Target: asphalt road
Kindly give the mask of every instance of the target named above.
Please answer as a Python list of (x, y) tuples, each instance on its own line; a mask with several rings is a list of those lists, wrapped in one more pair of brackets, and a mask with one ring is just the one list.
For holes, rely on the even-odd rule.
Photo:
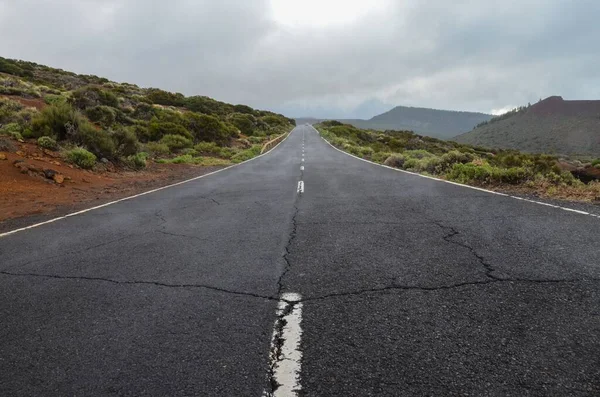
[(274, 151), (247, 163), (190, 182), (0, 238), (0, 396), (129, 395), (260, 396), (272, 385), (272, 336), (277, 326), (276, 312), (280, 296), (300, 296), (302, 308), (300, 345), (301, 361), (299, 396), (429, 396), (452, 395), (493, 396), (600, 396), (600, 219), (415, 176), (359, 161), (328, 146), (311, 127), (300, 126)]

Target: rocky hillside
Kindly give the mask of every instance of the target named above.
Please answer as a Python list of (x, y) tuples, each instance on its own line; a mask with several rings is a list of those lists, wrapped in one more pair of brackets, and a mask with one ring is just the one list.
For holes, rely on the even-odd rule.
[(477, 124), (488, 121), (492, 118), (492, 115), (480, 113), (451, 111), (425, 108), (421, 108), (398, 106), (391, 110), (368, 120), (339, 120), (355, 126), (359, 128), (379, 130), (409, 130), (421, 134), (443, 139), (447, 139), (455, 136), (458, 134), (469, 131), (474, 128)]
[(534, 105), (521, 108), (506, 115), (494, 118), (487, 123), (483, 123), (471, 131), (453, 138), (458, 142), (481, 146), (520, 150), (530, 152), (540, 153), (544, 152), (565, 155), (585, 155), (597, 157), (600, 155), (600, 101), (569, 101), (557, 96), (552, 96)]

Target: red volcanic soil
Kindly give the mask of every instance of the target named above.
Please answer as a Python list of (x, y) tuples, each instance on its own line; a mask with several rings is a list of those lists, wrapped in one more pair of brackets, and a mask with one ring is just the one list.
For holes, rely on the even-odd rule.
[[(205, 167), (182, 164), (159, 164), (150, 162), (144, 171), (130, 171), (116, 168), (112, 170), (93, 171), (83, 170), (63, 162), (58, 153), (42, 149), (33, 143), (12, 141), (15, 151), (0, 151), (0, 232), (11, 229), (11, 223), (6, 221), (16, 218), (32, 215), (65, 213), (93, 206), (214, 171), (223, 167)], [(41, 170), (50, 169), (63, 176), (65, 181), (58, 183), (38, 173), (22, 171), (15, 163)]]
[(532, 106), (528, 111), (537, 115), (552, 115), (573, 116), (600, 117), (600, 100), (565, 100), (559, 96), (552, 96)]

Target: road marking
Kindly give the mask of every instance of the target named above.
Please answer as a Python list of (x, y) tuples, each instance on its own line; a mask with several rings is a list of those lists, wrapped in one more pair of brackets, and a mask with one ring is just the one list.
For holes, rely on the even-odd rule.
[(297, 192), (300, 193), (304, 193), (304, 183), (303, 181), (299, 181), (298, 184)]
[(269, 379), (273, 390), (269, 392), (264, 391), (263, 396), (282, 397), (296, 397), (301, 390), (300, 378), (301, 370), (302, 351), (300, 349), (302, 331), (301, 327), (302, 313), (301, 295), (294, 293), (284, 293), (281, 298), (278, 304), (277, 315), (271, 344), (270, 357), (271, 379)]
[(292, 133), (291, 131), (286, 137), (269, 151), (245, 161), (224, 168), (219, 170), (172, 184), (154, 189), (134, 195), (123, 198), (110, 202), (79, 211), (38, 223), (3, 233), (0, 233), (0, 238), (1, 238), (23, 231), (34, 228), (60, 220), (85, 213), (91, 211), (124, 201), (125, 201), (152, 193), (187, 183), (236, 167), (262, 157), (270, 153), (285, 141)]
[[(320, 137), (330, 146), (334, 149), (342, 153), (362, 161), (399, 172), (437, 181), (484, 192), (492, 194), (511, 198), (536, 204), (555, 208), (584, 215), (600, 218), (600, 215), (593, 214), (588, 212), (560, 206), (529, 199), (489, 190), (473, 186), (463, 184), (417, 173), (404, 170), (384, 165), (367, 160), (346, 152), (334, 146), (324, 138)], [(319, 132), (315, 128), (311, 126), (317, 133)]]
[(305, 161), (303, 157), (302, 160), (303, 163)]
[(301, 166), (300, 169), (302, 171), (304, 171), (304, 166)]

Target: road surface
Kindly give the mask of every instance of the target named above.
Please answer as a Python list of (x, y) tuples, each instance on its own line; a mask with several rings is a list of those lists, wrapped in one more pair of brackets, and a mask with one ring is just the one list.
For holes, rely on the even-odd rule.
[(0, 238), (0, 396), (106, 395), (149, 395), (242, 396), (280, 395), (319, 396), (438, 396), (443, 395), (600, 396), (600, 219), (576, 213), (415, 176), (360, 161), (330, 147), (310, 126), (300, 126), (276, 149), (262, 157), (212, 175)]

